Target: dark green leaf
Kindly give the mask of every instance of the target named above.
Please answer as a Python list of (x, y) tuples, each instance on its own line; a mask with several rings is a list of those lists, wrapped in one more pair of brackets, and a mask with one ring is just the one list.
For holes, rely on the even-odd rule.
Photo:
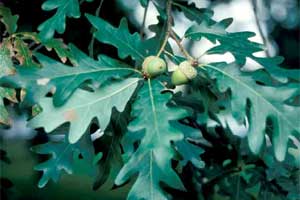
[(138, 33), (131, 34), (128, 29), (127, 20), (124, 18), (122, 19), (118, 28), (114, 27), (104, 20), (100, 18), (87, 14), (86, 16), (90, 22), (97, 30), (94, 35), (95, 38), (101, 42), (112, 45), (118, 48), (118, 53), (120, 58), (125, 58), (130, 56), (140, 64), (148, 54), (146, 50), (146, 45), (142, 42)]
[(300, 81), (300, 72), (298, 69), (292, 70), (287, 70), (279, 67), (283, 60), (281, 57), (267, 58), (262, 58), (254, 56), (253, 54), (264, 50), (264, 48), (260, 43), (253, 42), (248, 39), (256, 35), (252, 32), (239, 32), (231, 33), (226, 31), (226, 29), (230, 24), (232, 20), (230, 19), (225, 19), (221, 21), (211, 24), (205, 21), (198, 25), (194, 25), (187, 30), (184, 36), (193, 40), (200, 40), (203, 36), (215, 44), (217, 42), (221, 43), (207, 51), (208, 54), (224, 54), (229, 51), (234, 57), (236, 61), (239, 65), (243, 65), (246, 63), (246, 59), (248, 58), (252, 59), (264, 67), (273, 76), (279, 80), (286, 83), (288, 78)]
[(53, 100), (55, 105), (62, 105), (82, 83), (88, 80), (93, 80), (101, 84), (102, 84), (109, 79), (127, 75), (136, 71), (125, 64), (106, 56), (99, 56), (98, 62), (90, 58), (74, 46), (72, 44), (70, 48), (75, 60), (75, 67), (64, 65), (48, 57), (41, 54), (36, 55), (43, 68), (23, 67), (18, 67), (16, 76), (9, 77), (2, 82), (8, 82), (16, 87), (21, 87), (26, 89), (27, 94), (27, 98), (33, 98), (31, 101), (35, 102), (39, 100), (39, 98), (50, 92), (54, 86), (56, 91), (55, 91)]
[[(64, 33), (66, 26), (66, 17), (79, 18), (80, 16), (80, 10), (79, 1), (77, 0), (48, 0), (43, 3), (42, 8), (43, 10), (48, 11), (54, 10), (57, 9), (55, 13), (52, 17), (48, 19), (40, 25), (39, 25), (38, 29), (40, 32), (39, 36), (43, 39), (41, 40), (46, 40), (52, 38), (55, 32), (57, 32), (60, 34)], [(91, 0), (85, 0), (89, 2)]]
[(11, 10), (8, 8), (4, 6), (0, 5), (0, 21), (5, 25), (6, 29), (9, 34), (13, 34), (17, 29), (17, 23), (19, 16), (17, 15), (12, 15)]
[[(55, 182), (57, 182), (61, 176), (62, 170), (69, 174), (73, 174), (76, 170), (76, 164), (79, 160), (78, 153), (82, 155), (83, 162), (89, 166), (88, 171), (87, 170), (89, 176), (95, 176), (95, 167), (93, 167), (94, 151), (91, 140), (89, 134), (86, 134), (81, 140), (74, 144), (70, 144), (65, 138), (65, 141), (55, 142), (54, 141), (32, 147), (33, 151), (39, 154), (50, 154), (51, 158), (48, 160), (35, 166), (35, 170), (42, 171), (43, 174), (38, 184), (40, 188), (44, 187), (48, 182), (51, 178)], [(76, 157), (73, 155), (77, 155)]]

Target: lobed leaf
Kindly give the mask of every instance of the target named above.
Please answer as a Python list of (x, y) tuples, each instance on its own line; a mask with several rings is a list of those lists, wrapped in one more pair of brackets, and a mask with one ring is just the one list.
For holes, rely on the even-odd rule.
[(112, 82), (98, 89), (94, 92), (90, 92), (83, 90), (77, 90), (67, 103), (60, 107), (55, 107), (52, 102), (52, 98), (45, 97), (40, 100), (40, 105), (44, 111), (29, 121), (29, 126), (34, 128), (43, 127), (47, 132), (51, 132), (59, 126), (70, 121), (69, 140), (70, 143), (76, 143), (88, 129), (89, 125), (95, 117), (98, 121), (102, 130), (105, 130), (110, 121), (112, 109), (115, 107), (118, 111), (122, 112), (137, 87), (139, 79), (137, 78), (130, 78), (123, 81), (116, 82)]
[(17, 22), (19, 18), (19, 16), (17, 15), (12, 15), (11, 10), (8, 8), (2, 5), (0, 5), (0, 21), (5, 25), (6, 29), (9, 34), (13, 34), (17, 29)]
[[(223, 92), (230, 90), (231, 96), (232, 115), (240, 122), (244, 122), (245, 118), (247, 118), (249, 123), (248, 138), (248, 142), (251, 150), (255, 153), (259, 152), (263, 145), (267, 127), (267, 122), (272, 121), (271, 136), (276, 158), (281, 161), (284, 160), (289, 136), (296, 132), (296, 135), (300, 135), (300, 128), (298, 123), (300, 108), (287, 104), (285, 101), (297, 91), (298, 86), (294, 84), (290, 84), (282, 86), (275, 87), (259, 85), (255, 82), (255, 76), (253, 78), (251, 73), (242, 72), (235, 64), (227, 64), (222, 63), (214, 65), (206, 65), (205, 68), (209, 77), (215, 80), (219, 90)], [(253, 74), (258, 76), (258, 72)]]
[[(55, 32), (57, 32), (60, 34), (64, 33), (66, 26), (66, 19), (67, 17), (78, 18), (80, 17), (80, 10), (79, 1), (77, 0), (46, 0), (42, 5), (42, 9), (46, 11), (49, 11), (57, 9), (55, 14), (50, 18), (46, 20), (46, 21), (39, 25), (38, 29), (40, 32), (39, 34), (42, 39), (42, 40), (46, 40), (52, 38)], [(92, 0), (86, 0), (85, 1), (89, 2)]]
[(77, 88), (86, 81), (91, 80), (95, 81), (100, 84), (102, 84), (106, 81), (112, 78), (117, 78), (121, 76), (125, 76), (136, 71), (127, 65), (109, 57), (105, 56), (99, 56), (98, 62), (90, 58), (74, 46), (70, 45), (71, 52), (74, 57), (75, 67), (68, 66), (41, 54), (37, 54), (36, 56), (43, 67), (42, 68), (28, 67), (21, 67), (17, 68), (17, 75), (10, 77), (6, 77), (2, 82), (8, 83), (16, 87), (20, 87), (25, 88), (30, 102), (38, 102), (40, 98), (44, 96), (49, 92), (55, 88), (54, 96), (53, 100), (55, 105), (58, 106), (64, 104)]
[(95, 169), (93, 166), (93, 161), (94, 157), (95, 157), (91, 139), (89, 134), (85, 134), (87, 135), (81, 139), (81, 140), (74, 144), (69, 143), (66, 138), (64, 141), (59, 141), (55, 142), (53, 141), (43, 144), (38, 145), (31, 148), (35, 153), (42, 154), (49, 154), (52, 156), (48, 160), (35, 166), (34, 169), (38, 171), (42, 171), (43, 174), (38, 183), (38, 187), (43, 188), (49, 181), (51, 178), (54, 182), (58, 182), (63, 170), (64, 171), (69, 174), (72, 174), (76, 172), (76, 168), (77, 160), (79, 160), (78, 153), (80, 153), (85, 164), (87, 164), (89, 170), (87, 171), (88, 175), (93, 176), (95, 175)]
[(129, 31), (128, 26), (127, 20), (124, 18), (122, 19), (118, 28), (114, 27), (104, 20), (98, 17), (93, 16), (87, 13), (86, 16), (90, 22), (98, 31), (94, 33), (94, 37), (101, 42), (115, 46), (118, 50), (119, 58), (125, 58), (130, 56), (139, 63), (141, 63), (147, 55), (146, 46), (142, 41), (138, 33), (131, 34)]
[[(125, 151), (129, 159), (125, 164), (119, 173), (115, 181), (118, 186), (126, 182), (129, 178), (135, 174), (139, 174), (128, 195), (128, 199), (167, 199), (166, 195), (160, 186), (160, 182), (164, 182), (169, 186), (173, 188), (184, 190), (184, 187), (171, 165), (171, 160), (174, 156), (174, 150), (170, 142), (175, 142), (183, 139), (183, 133), (171, 124), (173, 123), (177, 123), (176, 120), (183, 118), (187, 116), (187, 112), (183, 109), (170, 106), (168, 104), (171, 98), (171, 94), (167, 93), (161, 94), (163, 87), (159, 81), (149, 79), (147, 84), (146, 82), (139, 92), (136, 101), (134, 102), (132, 114), (135, 118), (128, 126), (128, 131), (125, 136), (124, 140), (126, 141)], [(132, 151), (132, 148), (128, 148), (128, 145), (133, 146), (137, 141), (140, 145), (136, 151)]]
[(208, 50), (206, 54), (224, 54), (229, 51), (234, 57), (237, 64), (241, 65), (245, 65), (247, 57), (255, 61), (265, 68), (268, 72), (277, 79), (282, 82), (287, 82), (288, 78), (299, 81), (300, 79), (300, 70), (297, 69), (289, 70), (282, 68), (278, 65), (281, 64), (283, 60), (281, 57), (265, 58), (257, 57), (252, 54), (265, 50), (264, 49), (263, 45), (252, 41), (248, 39), (256, 35), (252, 32), (227, 32), (226, 29), (231, 23), (233, 19), (229, 18), (212, 24), (206, 21), (202, 21), (201, 23), (196, 25), (192, 25), (185, 33), (185, 37), (189, 38), (193, 40), (200, 40), (203, 36), (214, 43), (219, 42), (216, 46)]

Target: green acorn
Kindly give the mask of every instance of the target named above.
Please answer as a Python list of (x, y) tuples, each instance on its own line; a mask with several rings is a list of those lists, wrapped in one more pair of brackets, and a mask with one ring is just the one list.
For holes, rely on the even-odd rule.
[(172, 73), (171, 80), (174, 85), (180, 85), (188, 83), (190, 80), (194, 79), (197, 75), (197, 70), (192, 66), (190, 62), (186, 61), (182, 61), (184, 62), (181, 62), (176, 70)]
[(167, 70), (166, 63), (164, 60), (156, 56), (148, 56), (144, 61), (142, 65), (142, 69), (145, 74), (150, 77), (154, 77), (159, 75), (163, 73)]

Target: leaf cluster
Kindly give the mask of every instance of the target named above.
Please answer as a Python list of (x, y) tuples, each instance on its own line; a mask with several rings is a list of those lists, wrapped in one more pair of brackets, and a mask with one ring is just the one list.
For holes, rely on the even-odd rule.
[[(20, 106), (32, 110), (28, 123), (28, 127), (39, 128), (50, 134), (55, 134), (63, 127), (64, 139), (41, 144), (31, 149), (38, 154), (51, 154), (50, 158), (34, 168), (43, 173), (38, 185), (43, 188), (51, 179), (57, 182), (63, 171), (70, 174), (77, 173), (79, 168), (84, 168), (83, 173), (96, 177), (93, 189), (99, 188), (112, 178), (115, 186), (122, 186), (135, 177), (136, 178), (128, 194), (128, 199), (170, 199), (177, 194), (183, 195), (188, 194), (195, 199), (259, 199), (264, 198), (297, 200), (299, 189), (300, 139), (299, 116), (299, 89), (300, 73), (299, 69), (289, 70), (279, 66), (283, 61), (281, 57), (268, 58), (253, 56), (264, 49), (263, 45), (250, 40), (255, 34), (251, 32), (230, 32), (226, 30), (234, 20), (230, 18), (219, 21), (213, 20), (213, 11), (205, 8), (199, 8), (184, 1), (140, 1), (141, 6), (147, 7), (149, 3), (153, 4), (159, 13), (158, 24), (154, 24), (149, 27), (155, 36), (144, 39), (141, 34), (130, 32), (127, 18), (121, 19), (119, 27), (115, 27), (103, 18), (85, 13), (85, 18), (95, 30), (93, 36), (99, 43), (114, 46), (118, 53), (118, 59), (105, 55), (98, 55), (96, 60), (72, 44), (65, 45), (63, 40), (54, 37), (55, 32), (61, 34), (65, 31), (66, 17), (75, 18), (80, 17), (80, 5), (78, 0), (46, 0), (41, 8), (46, 11), (55, 10), (55, 14), (38, 27), (38, 33), (17, 32), (17, 16), (11, 14), (8, 8), (0, 7), (1, 22), (5, 24), (8, 35), (3, 39), (0, 49), (0, 123), (8, 126), (10, 121), (3, 99), (7, 99)], [(187, 83), (182, 91), (175, 90), (171, 82), (171, 69), (157, 77), (144, 76), (141, 65), (147, 56), (155, 55), (162, 58), (168, 62), (177, 65), (183, 61), (190, 61), (197, 71), (197, 77)], [(203, 37), (216, 45), (208, 50), (204, 54), (218, 54), (231, 53), (235, 60), (231, 63), (203, 63), (182, 46), (181, 41), (188, 40), (196, 45)], [(186, 18), (192, 21), (193, 25), (186, 30), (183, 38), (179, 38), (173, 25), (173, 11), (181, 11)], [(243, 68), (247, 64), (246, 59), (251, 59), (261, 65), (260, 69), (248, 71)], [(40, 52), (41, 48), (56, 51), (56, 57)], [(95, 134), (92, 130), (95, 125), (98, 129)], [(170, 39), (174, 40), (177, 45), (171, 45)]]

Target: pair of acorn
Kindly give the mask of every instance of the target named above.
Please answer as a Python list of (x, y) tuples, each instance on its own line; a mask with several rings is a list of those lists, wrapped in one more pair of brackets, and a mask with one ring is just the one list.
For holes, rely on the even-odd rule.
[[(188, 83), (190, 80), (194, 79), (197, 75), (197, 70), (193, 67), (189, 61), (184, 61), (179, 64), (179, 65), (177, 69), (172, 73), (171, 80), (174, 85), (180, 85)], [(142, 65), (142, 69), (145, 74), (149, 77), (154, 77), (159, 75), (163, 73), (167, 70), (166, 63), (164, 60), (156, 56), (148, 56), (144, 61)]]

